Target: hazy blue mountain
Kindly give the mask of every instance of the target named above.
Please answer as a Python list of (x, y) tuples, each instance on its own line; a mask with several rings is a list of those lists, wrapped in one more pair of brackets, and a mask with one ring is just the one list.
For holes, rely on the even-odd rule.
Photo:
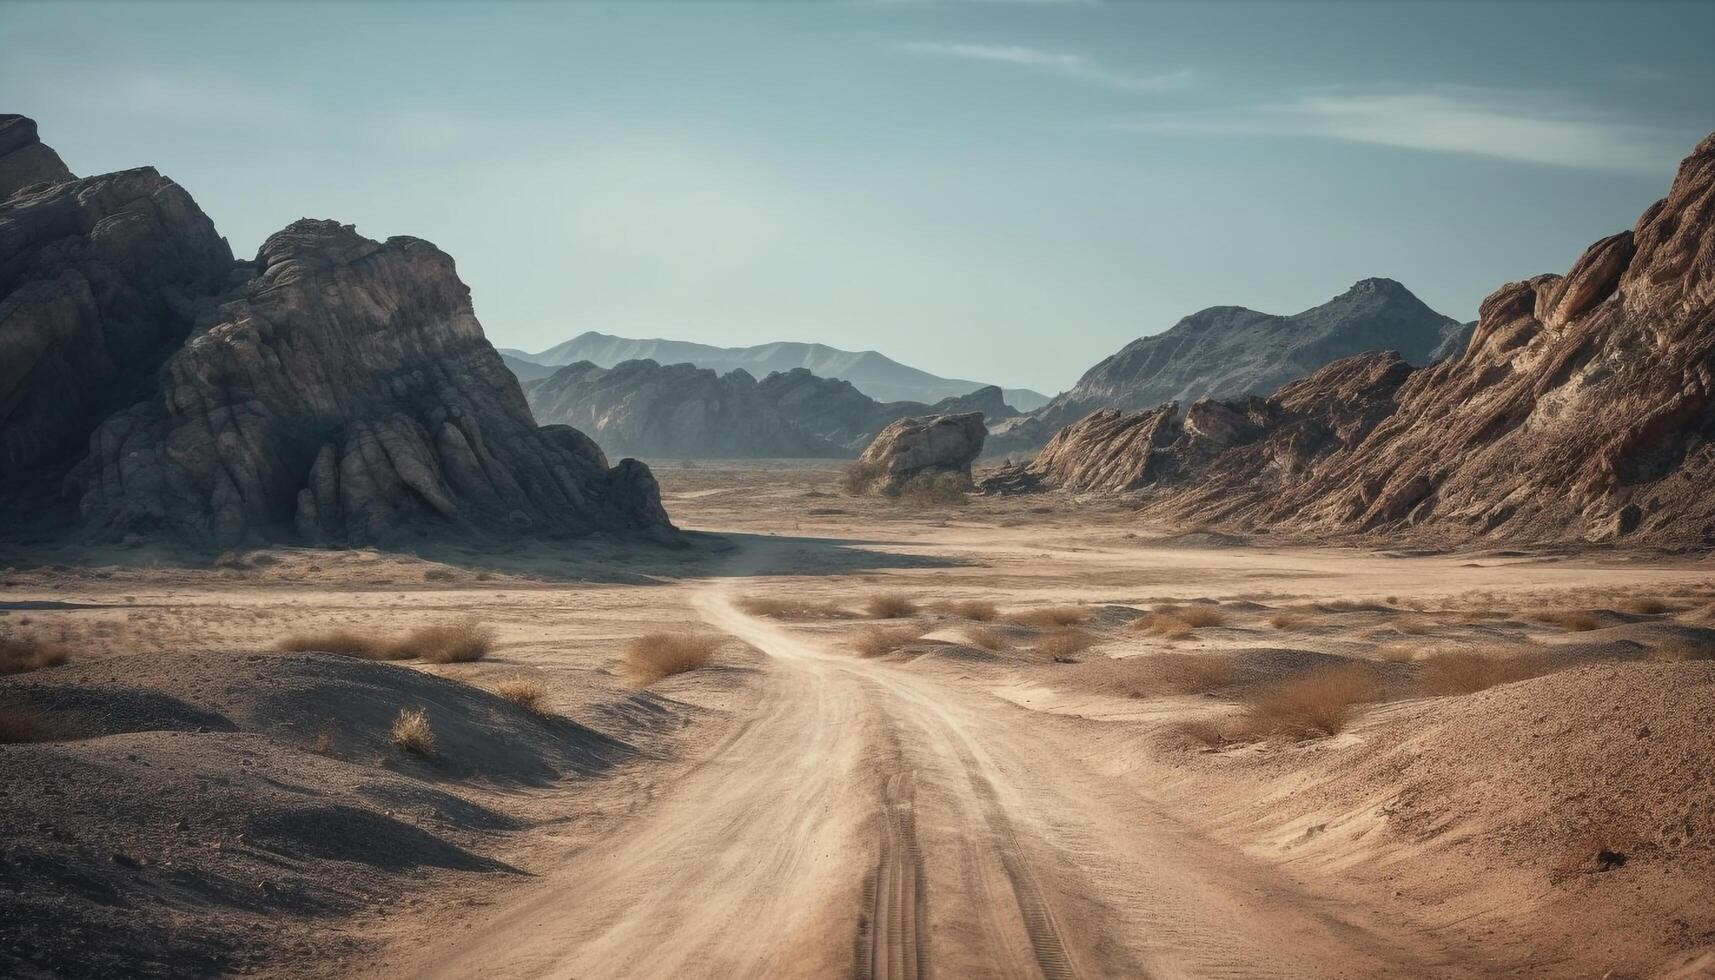
[[(881, 402), (910, 401), (929, 403), (970, 393), (986, 385), (973, 381), (943, 378), (900, 363), (874, 351), (851, 352), (815, 343), (779, 342), (740, 348), (725, 348), (684, 341), (627, 338), (588, 332), (535, 354), (504, 348), (501, 353), (536, 364), (555, 367), (586, 361), (606, 369), (631, 360), (652, 360), (663, 365), (685, 363), (723, 373), (741, 369), (756, 378), (801, 367), (820, 377), (844, 379), (869, 397)], [(1047, 396), (1028, 389), (1003, 389), (1004, 401), (1021, 411), (1030, 411), (1048, 402)]]

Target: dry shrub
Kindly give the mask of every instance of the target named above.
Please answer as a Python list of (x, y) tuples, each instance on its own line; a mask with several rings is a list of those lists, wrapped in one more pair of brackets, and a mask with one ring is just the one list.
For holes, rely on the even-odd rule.
[(1671, 608), (1668, 603), (1660, 599), (1651, 597), (1638, 597), (1626, 600), (1620, 604), (1619, 608), (1624, 612), (1647, 615), (1657, 615), (1669, 612)]
[(1536, 610), (1527, 614), (1527, 618), (1536, 622), (1557, 626), (1570, 631), (1588, 631), (1601, 628), (1602, 623), (1593, 613), (1583, 610)]
[(1198, 628), (1220, 626), (1226, 624), (1226, 616), (1218, 607), (1210, 604), (1195, 604), (1181, 608), (1175, 613), (1176, 617), (1194, 628)]
[(1165, 653), (1152, 656), (1147, 660), (1156, 681), (1162, 689), (1175, 693), (1198, 694), (1209, 692), (1230, 683), (1235, 673), (1234, 658), (1229, 654), (1206, 654)]
[(883, 619), (911, 616), (918, 612), (918, 605), (911, 598), (899, 593), (884, 593), (872, 597), (866, 602), (864, 609), (872, 618)]
[(291, 652), (322, 652), (374, 660), (396, 660), (409, 659), (416, 654), (397, 643), (378, 636), (341, 628), (320, 632), (293, 634), (275, 644), (279, 650)]
[(920, 506), (963, 505), (968, 503), (966, 493), (970, 482), (962, 473), (944, 472), (939, 474), (922, 473), (912, 478), (899, 489), (897, 496), (900, 501)]
[(1075, 656), (1095, 645), (1097, 641), (1095, 637), (1086, 631), (1072, 628), (1067, 628), (1040, 636), (1034, 644), (1035, 651), (1057, 662), (1075, 662)]
[(1180, 615), (1185, 610), (1176, 606), (1164, 606), (1129, 623), (1130, 628), (1148, 632), (1169, 639), (1180, 639), (1190, 636), (1195, 628), (1192, 622)]
[(1549, 659), (1539, 652), (1526, 651), (1508, 655), (1481, 651), (1451, 651), (1433, 654), (1422, 660), (1414, 682), (1415, 689), (1421, 693), (1434, 696), (1475, 693), (1497, 685), (1540, 676), (1554, 669)]
[(537, 682), (525, 680), (508, 680), (497, 685), (492, 691), (499, 697), (529, 712), (540, 714), (547, 713), (542, 703), (547, 695), (547, 689)]
[(401, 709), (390, 730), (389, 741), (395, 748), (425, 756), (435, 755), (435, 737), (425, 709), (418, 709)]
[(0, 744), (18, 744), (49, 740), (52, 736), (51, 727), (45, 718), (39, 713), (24, 706), (0, 706)]
[(1008, 646), (1007, 640), (999, 633), (992, 629), (981, 627), (972, 627), (965, 630), (965, 634), (972, 644), (985, 650), (991, 651), (1000, 651)]
[(23, 673), (67, 663), (70, 659), (69, 653), (62, 645), (34, 637), (16, 636), (0, 636), (0, 675)]
[(950, 614), (975, 621), (986, 622), (995, 620), (999, 613), (994, 603), (980, 600), (961, 600), (939, 604), (937, 608)]
[(638, 686), (644, 686), (669, 676), (702, 668), (710, 662), (721, 641), (719, 637), (711, 634), (677, 633), (649, 633), (631, 640), (626, 647), (622, 664), (623, 672)]
[(773, 597), (747, 597), (737, 603), (743, 611), (752, 615), (783, 619), (824, 619), (847, 618), (849, 614), (836, 603)]
[(1082, 624), (1091, 618), (1092, 611), (1085, 607), (1070, 605), (1067, 606), (1047, 607), (1026, 611), (1013, 616), (1013, 621), (1019, 624), (1035, 628), (1060, 628)]
[(864, 632), (853, 644), (857, 652), (866, 657), (877, 657), (892, 653), (908, 645), (918, 639), (920, 634), (917, 630), (909, 628), (897, 628), (893, 629), (873, 628)]
[(867, 493), (875, 480), (883, 474), (883, 468), (880, 464), (857, 462), (847, 467), (842, 474), (840, 484), (844, 492), (854, 497)]
[(1304, 613), (1290, 610), (1284, 610), (1273, 613), (1268, 620), (1269, 624), (1276, 629), (1287, 630), (1298, 629), (1314, 623), (1314, 618)]
[(398, 646), (420, 657), (427, 662), (438, 664), (471, 662), (484, 658), (493, 647), (494, 633), (473, 619), (467, 619), (450, 624), (420, 628), (399, 642)]
[(1247, 706), (1243, 727), (1251, 735), (1259, 737), (1277, 735), (1295, 738), (1304, 738), (1333, 735), (1342, 730), (1350, 719), (1356, 705), (1375, 696), (1378, 686), (1375, 676), (1368, 668), (1353, 664), (1321, 668), (1266, 685), (1248, 693), (1244, 700)]

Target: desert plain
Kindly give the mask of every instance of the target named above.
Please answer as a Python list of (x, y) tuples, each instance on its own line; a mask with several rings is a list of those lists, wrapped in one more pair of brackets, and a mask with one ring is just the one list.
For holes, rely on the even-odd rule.
[[(425, 538), (413, 552), (279, 547), (205, 555), (160, 548), (35, 547), (1, 555), (0, 628), (70, 661), (0, 680), (5, 723), (29, 735), (1, 747), (0, 964), (9, 975), (165, 976), (227, 971), (280, 977), (1147, 977), (1704, 976), (1715, 967), (1715, 573), (1706, 555), (1598, 547), (1449, 549), (1390, 541), (1253, 538), (1141, 524), (1124, 498), (1050, 494), (937, 505), (840, 493), (840, 463), (653, 461), (665, 504), (687, 537), (678, 547), (601, 536), (567, 545), (460, 546)], [(404, 649), (422, 629), (475, 639), (475, 660)]]

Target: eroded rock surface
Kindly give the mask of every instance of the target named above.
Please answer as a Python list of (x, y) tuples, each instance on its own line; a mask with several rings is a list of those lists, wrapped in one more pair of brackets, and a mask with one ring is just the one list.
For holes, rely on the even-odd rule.
[(859, 458), (858, 465), (862, 471), (873, 473), (868, 488), (870, 492), (895, 492), (918, 476), (953, 473), (969, 481), (973, 462), (981, 452), (987, 430), (981, 412), (963, 414), (909, 417), (895, 421), (882, 430)]
[[(1337, 362), (1265, 399), (1226, 405), (1220, 414), (1252, 425), (1187, 423), (1169, 440), (1118, 437), (1126, 429), (1108, 415), (1070, 429), (1030, 472), (1008, 471), (1012, 485), (1142, 490), (1145, 515), (1310, 533), (1407, 532), (1457, 541), (1479, 536), (1538, 541), (1623, 539), (1671, 546), (1715, 543), (1715, 138), (1712, 134), (1682, 163), (1668, 197), (1646, 210), (1633, 230), (1594, 243), (1565, 276), (1547, 275), (1505, 285), (1486, 299), (1468, 344), (1459, 356), (1418, 370), (1380, 354)], [(1233, 431), (1225, 448), (1199, 447), (1194, 429)], [(1143, 449), (1166, 458), (1138, 459)]]
[(377, 243), (336, 222), (304, 219), (269, 237), (242, 281), (205, 314), (189, 340), (166, 361), (155, 396), (106, 420), (91, 438), (91, 453), (75, 475), (86, 525), (100, 531), (161, 533), (209, 545), (290, 536), (335, 543), (385, 542), (442, 529), (552, 535), (670, 527), (648, 468), (630, 459), (611, 469), (593, 441), (567, 426), (537, 427), (517, 383), (485, 338), (451, 259), (428, 242), (401, 236)]

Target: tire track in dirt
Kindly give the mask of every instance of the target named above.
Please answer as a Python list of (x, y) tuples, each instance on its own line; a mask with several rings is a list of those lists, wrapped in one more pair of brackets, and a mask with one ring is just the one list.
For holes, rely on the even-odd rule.
[(914, 773), (908, 770), (891, 772), (883, 781), (882, 802), (883, 825), (877, 865), (865, 885), (865, 904), (869, 914), (860, 940), (859, 975), (867, 980), (916, 980), (924, 974), (926, 962), (927, 910), (921, 852), (915, 829)]

